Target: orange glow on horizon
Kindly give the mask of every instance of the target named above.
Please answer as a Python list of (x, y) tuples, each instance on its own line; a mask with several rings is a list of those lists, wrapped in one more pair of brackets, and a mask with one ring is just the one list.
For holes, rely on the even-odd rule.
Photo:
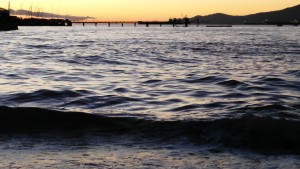
[[(243, 15), (262, 12), (278, 10), (294, 6), (300, 4), (299, 0), (264, 0), (263, 2), (260, 0), (208, 0), (144, 0), (76, 0), (32, 0), (28, 1), (20, 0), (11, 1), (11, 9), (38, 10), (43, 12), (56, 13), (61, 15), (86, 16), (94, 17), (101, 20), (136, 20), (167, 20), (170, 18), (187, 16), (192, 17), (198, 15), (206, 15), (216, 13), (224, 13), (232, 15)], [(0, 0), (0, 6), (7, 8), (9, 0)]]

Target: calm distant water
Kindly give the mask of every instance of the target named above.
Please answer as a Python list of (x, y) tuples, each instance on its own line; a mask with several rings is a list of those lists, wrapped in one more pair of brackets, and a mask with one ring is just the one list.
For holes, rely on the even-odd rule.
[[(281, 132), (289, 131), (293, 135), (297, 135), (299, 128), (294, 131), (287, 125), (290, 121), (299, 127), (300, 110), (300, 27), (286, 26), (282, 27), (268, 26), (235, 26), (231, 28), (181, 27), (135, 27), (131, 25), (110, 27), (104, 25), (96, 27), (76, 25), (72, 27), (20, 27), (20, 30), (11, 32), (0, 32), (0, 105), (11, 107), (36, 107), (54, 110), (83, 112), (101, 115), (111, 118), (127, 118), (153, 121), (154, 125), (170, 126), (170, 124), (160, 124), (170, 120), (175, 127), (167, 129), (164, 133), (173, 132), (169, 137), (175, 137), (174, 132), (182, 129), (178, 127), (190, 122), (194, 125), (203, 121), (207, 123), (216, 120), (241, 119), (246, 121), (238, 124), (262, 127), (263, 130), (269, 118), (279, 120), (278, 125), (268, 125), (285, 127)], [(161, 155), (168, 158), (175, 150), (182, 159), (167, 159), (163, 162), (155, 164), (155, 152), (160, 146), (151, 144), (152, 149), (148, 151), (144, 149), (130, 149), (136, 156), (135, 160), (148, 157), (152, 158), (151, 166), (162, 167), (169, 162), (174, 167), (185, 166), (184, 160), (186, 155), (191, 166), (195, 166), (199, 161), (207, 159), (204, 155), (195, 157), (195, 148), (172, 149), (161, 150)], [(120, 152), (118, 148), (100, 150), (94, 147), (92, 153), (84, 159), (91, 159), (95, 154), (116, 152), (124, 157), (130, 156), (127, 151)], [(229, 158), (226, 153), (220, 153), (207, 163), (208, 167), (225, 157)], [(139, 162), (127, 163), (125, 158), (118, 162), (116, 154), (113, 159), (102, 158), (111, 162), (117, 161), (118, 167), (122, 161), (126, 167)], [(243, 156), (233, 156), (242, 163), (246, 162), (250, 166), (243, 166), (250, 169), (253, 161)], [(269, 165), (275, 159), (267, 159), (261, 167), (281, 164), (280, 159), (276, 159), (278, 163)], [(185, 135), (193, 145), (200, 141), (189, 133)], [(214, 133), (223, 132), (223, 128), (215, 129), (225, 124), (221, 123), (210, 128)], [(128, 148), (127, 143), (131, 145), (137, 143), (132, 141), (114, 144)], [(30, 150), (33, 155), (39, 156), (43, 149), (37, 148), (37, 151)], [(110, 140), (88, 143), (98, 146)], [(68, 157), (60, 154), (57, 164), (64, 164), (60, 160)], [(81, 149), (72, 154), (74, 158), (81, 155)], [(290, 166), (299, 168), (299, 160), (297, 164), (292, 160)], [(25, 164), (28, 159), (25, 155), (21, 158)], [(7, 157), (13, 156), (14, 152), (9, 150)], [(222, 167), (234, 167), (232, 160), (232, 166), (226, 164)], [(9, 160), (2, 165), (9, 166)], [(293, 142), (300, 140), (298, 135)], [(273, 134), (270, 139), (277, 138)], [(146, 148), (148, 144), (141, 143)], [(147, 127), (148, 123), (141, 126)], [(70, 148), (65, 151), (69, 153)]]

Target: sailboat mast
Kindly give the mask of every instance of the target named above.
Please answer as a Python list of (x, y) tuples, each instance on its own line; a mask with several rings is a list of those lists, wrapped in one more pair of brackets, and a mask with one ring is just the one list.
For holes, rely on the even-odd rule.
[(10, 15), (10, 0), (8, 3), (8, 15)]

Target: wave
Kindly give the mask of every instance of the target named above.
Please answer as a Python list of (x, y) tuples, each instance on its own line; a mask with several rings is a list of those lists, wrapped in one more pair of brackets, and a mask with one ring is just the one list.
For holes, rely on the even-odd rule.
[(181, 80), (182, 82), (189, 83), (210, 83), (215, 82), (224, 81), (226, 78), (215, 76), (206, 76), (208, 77), (198, 78), (193, 78), (193, 77), (186, 79)]
[(171, 121), (165, 121), (149, 119), (142, 119), (135, 117), (110, 117), (93, 114), (82, 113), (78, 112), (67, 112), (51, 110), (39, 108), (24, 108), (19, 107), (15, 108), (0, 106), (0, 134), (11, 133), (26, 133), (39, 132), (46, 133), (50, 131), (65, 132), (80, 132), (97, 134), (124, 135), (146, 139), (177, 141), (181, 139), (187, 140), (191, 143), (196, 145), (213, 144), (219, 144), (227, 147), (240, 148), (269, 153), (287, 153), (300, 154), (300, 121), (295, 121), (283, 119), (276, 119), (269, 117), (261, 117), (248, 114), (242, 116), (238, 118), (225, 118), (217, 120), (193, 120)]
[(91, 94), (91, 92), (84, 90), (73, 91), (71, 90), (56, 91), (52, 90), (43, 89), (39, 90), (38, 90), (31, 93), (20, 93), (12, 95), (10, 100), (13, 101), (25, 101), (30, 100), (51, 98), (56, 99), (54, 98), (71, 97), (77, 97), (88, 94)]
[(245, 85), (245, 83), (235, 80), (231, 80), (233, 79), (225, 81), (218, 83), (218, 84), (222, 86), (235, 88), (236, 87), (241, 85)]

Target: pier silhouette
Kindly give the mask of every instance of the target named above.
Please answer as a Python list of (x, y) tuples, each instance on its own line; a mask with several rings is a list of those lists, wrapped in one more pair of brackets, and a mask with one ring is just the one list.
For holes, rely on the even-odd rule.
[(111, 25), (112, 24), (121, 24), (122, 28), (124, 25), (125, 24), (133, 24), (135, 26), (137, 25), (138, 21), (74, 21), (71, 23), (82, 24), (84, 27), (87, 24), (94, 24), (96, 26), (99, 24), (107, 24), (109, 28)]
[(161, 28), (163, 24), (164, 25), (173, 25), (173, 27), (177, 27), (177, 25), (183, 25), (184, 27), (188, 27), (190, 23), (189, 19), (187, 18), (185, 18), (181, 20), (177, 19), (171, 19), (168, 21), (107, 21), (91, 20), (73, 21), (72, 23), (78, 24), (82, 24), (83, 28), (86, 24), (92, 24), (96, 26), (97, 28), (98, 24), (107, 24), (109, 28), (112, 24), (120, 24), (123, 28), (124, 26), (124, 24), (133, 24), (135, 28), (138, 24), (140, 25), (144, 25), (147, 27), (149, 27), (151, 25), (160, 25)]

